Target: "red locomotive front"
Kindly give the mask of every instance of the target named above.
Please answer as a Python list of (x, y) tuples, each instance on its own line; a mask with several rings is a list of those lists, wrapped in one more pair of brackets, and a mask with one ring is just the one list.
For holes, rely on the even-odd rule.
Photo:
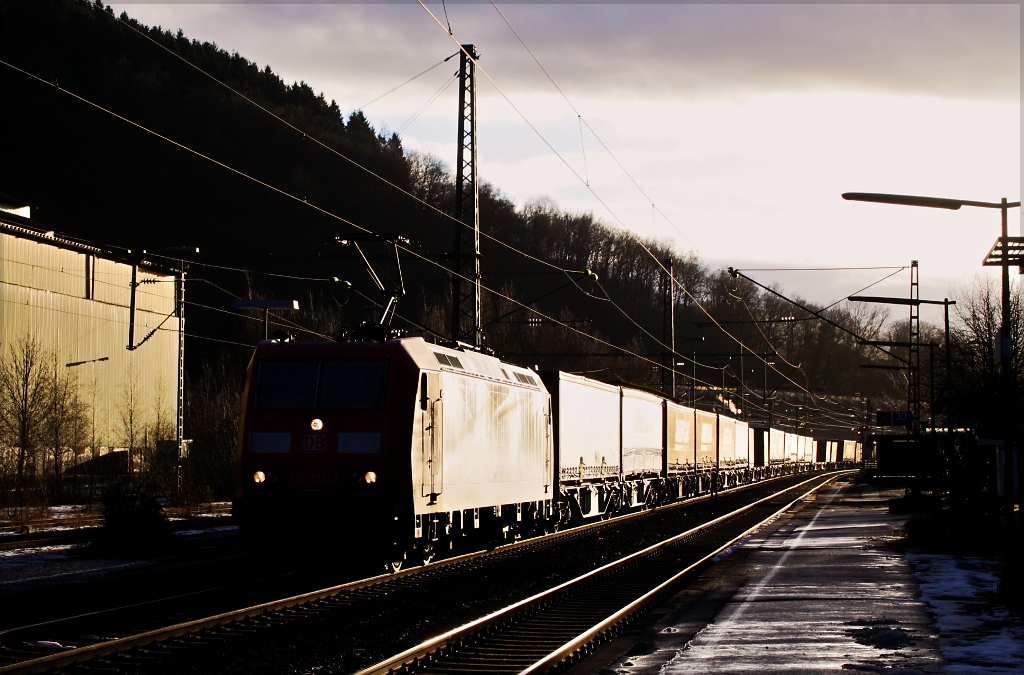
[(246, 545), (266, 550), (344, 550), (352, 560), (386, 560), (395, 551), (403, 551), (412, 531), (409, 449), (419, 372), (404, 350), (396, 348), (397, 342), (309, 343), (264, 342), (258, 346), (248, 368), (238, 444), (235, 511)]

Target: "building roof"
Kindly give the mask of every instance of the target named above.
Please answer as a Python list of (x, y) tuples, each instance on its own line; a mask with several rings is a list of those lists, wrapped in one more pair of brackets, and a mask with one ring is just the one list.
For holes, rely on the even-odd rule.
[(103, 248), (71, 238), (40, 226), (37, 221), (3, 210), (7, 208), (19, 208), (26, 205), (0, 192), (0, 232), (69, 250), (92, 255), (109, 260), (129, 264), (136, 264), (159, 273), (171, 274), (176, 272), (176, 266), (146, 258), (146, 251), (137, 252), (127, 249), (116, 251)]

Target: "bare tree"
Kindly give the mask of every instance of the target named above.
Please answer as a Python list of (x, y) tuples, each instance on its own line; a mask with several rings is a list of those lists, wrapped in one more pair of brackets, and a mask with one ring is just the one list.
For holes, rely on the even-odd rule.
[(71, 369), (61, 367), (58, 362), (57, 354), (53, 353), (50, 357), (52, 364), (52, 372), (48, 400), (48, 422), (46, 426), (46, 441), (49, 451), (47, 481), (51, 489), (51, 499), (59, 500), (64, 494), (64, 479), (65, 469), (69, 455), (74, 452), (75, 441), (83, 436), (83, 430), (87, 424), (85, 413), (85, 406), (81, 398), (79, 381), (76, 373)]
[(153, 441), (146, 446), (146, 464), (149, 474), (148, 479), (155, 484), (163, 494), (172, 495), (176, 489), (178, 453), (176, 441), (175, 418), (167, 396), (167, 388), (163, 379), (157, 378), (153, 402), (153, 421), (145, 435)]
[(38, 447), (43, 436), (48, 415), (47, 400), (52, 380), (40, 342), (33, 335), (26, 335), (19, 339), (4, 359), (0, 360), (0, 432), (6, 445), (16, 447), (16, 478), (15, 483), (17, 498), (23, 504), (28, 474), (34, 472)]
[(122, 439), (127, 448), (128, 455), (127, 469), (130, 477), (135, 468), (135, 453), (138, 446), (140, 436), (144, 433), (144, 427), (141, 396), (139, 390), (139, 376), (133, 364), (129, 362), (122, 387), (122, 393), (120, 411), (120, 417), (122, 433)]
[[(959, 422), (971, 426), (977, 426), (985, 429), (984, 433), (994, 434), (1001, 424), (1002, 396), (1013, 396), (1014, 390), (1000, 393), (1000, 366), (995, 349), (1002, 321), (1001, 296), (997, 280), (990, 277), (977, 277), (970, 285), (957, 291), (957, 302), (951, 338), (953, 350), (953, 378), (957, 395), (955, 402)], [(1019, 284), (1011, 284), (1010, 329), (1014, 345), (1013, 364), (1016, 377), (1016, 391), (1020, 391), (1024, 376), (1024, 352), (1018, 347), (1024, 343), (1024, 312)]]
[(201, 372), (187, 380), (188, 394), (186, 401), (186, 424), (193, 441), (189, 448), (185, 486), (186, 499), (193, 503), (228, 498), (232, 494), (234, 477), (234, 458), (240, 409), (240, 400), (245, 368), (241, 361), (223, 356), (204, 362)]

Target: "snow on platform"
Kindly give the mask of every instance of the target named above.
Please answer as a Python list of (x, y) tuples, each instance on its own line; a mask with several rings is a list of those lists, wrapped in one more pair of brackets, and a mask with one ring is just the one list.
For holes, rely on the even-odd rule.
[(887, 498), (900, 495), (868, 486), (842, 484), (822, 490), (794, 513), (750, 536), (703, 576), (701, 589), (684, 591), (653, 622), (648, 633), (626, 651), (603, 669), (592, 663), (590, 672), (629, 674), (750, 673), (892, 672), (911, 673), (1024, 673), (1024, 628), (1019, 617), (993, 607), (996, 562), (981, 559), (934, 555), (907, 554), (889, 544), (899, 538), (908, 516), (888, 513)]

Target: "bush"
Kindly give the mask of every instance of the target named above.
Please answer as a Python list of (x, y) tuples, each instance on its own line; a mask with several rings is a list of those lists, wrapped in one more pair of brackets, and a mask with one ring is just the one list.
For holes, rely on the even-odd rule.
[(169, 546), (172, 540), (169, 523), (157, 498), (147, 491), (145, 485), (126, 480), (116, 483), (108, 488), (102, 495), (102, 501), (104, 512), (104, 529), (101, 541), (103, 548), (120, 552), (148, 552)]

